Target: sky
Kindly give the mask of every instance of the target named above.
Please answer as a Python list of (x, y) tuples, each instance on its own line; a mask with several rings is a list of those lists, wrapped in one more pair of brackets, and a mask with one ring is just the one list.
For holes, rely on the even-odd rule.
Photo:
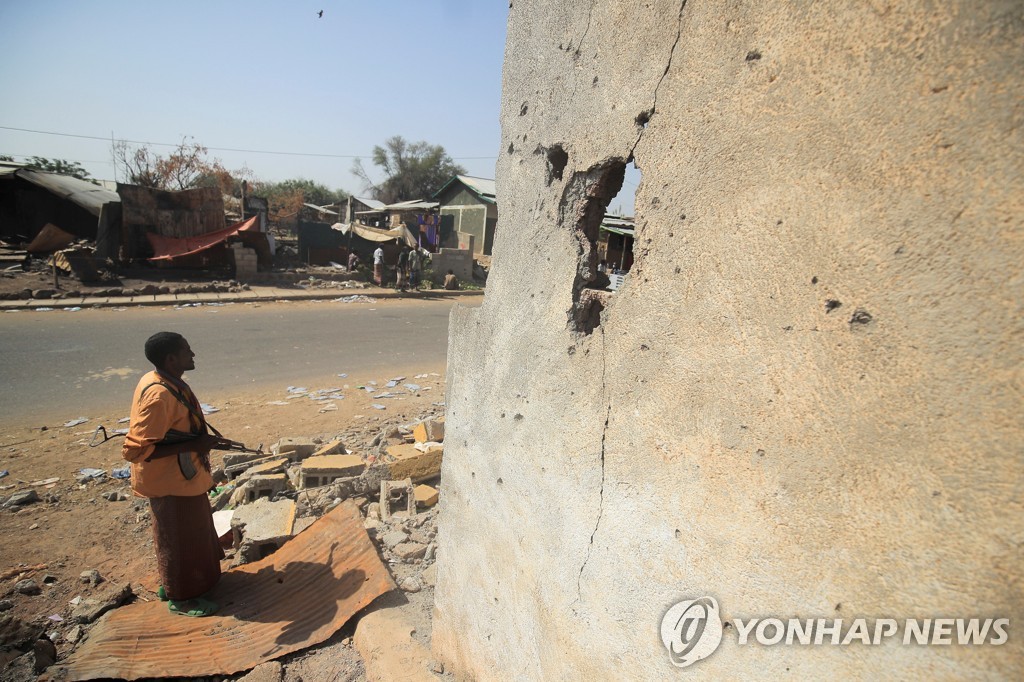
[[(303, 177), (359, 195), (366, 189), (350, 171), (354, 157), (360, 157), (374, 181), (383, 177), (371, 163), (372, 148), (394, 135), (441, 145), (471, 175), (492, 179), (500, 145), (499, 109), (508, 2), (489, 0), (277, 0), (180, 0), (172, 2), (37, 0), (30, 2), (0, 0), (0, 40), (6, 55), (0, 71), (0, 152), (21, 160), (32, 155), (80, 162), (94, 178), (116, 180), (110, 139), (150, 143), (150, 150), (164, 155), (184, 139), (201, 144), (228, 169), (248, 168), (261, 180), (274, 181)], [(631, 196), (612, 201), (614, 207), (633, 201)]]

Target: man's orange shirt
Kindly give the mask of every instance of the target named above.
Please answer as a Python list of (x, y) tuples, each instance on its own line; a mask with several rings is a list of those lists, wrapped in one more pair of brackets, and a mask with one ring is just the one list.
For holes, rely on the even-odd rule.
[(135, 495), (148, 498), (168, 496), (192, 496), (205, 494), (213, 485), (212, 477), (203, 466), (197, 453), (188, 453), (197, 472), (191, 480), (187, 480), (182, 473), (176, 456), (145, 461), (170, 429), (186, 433), (191, 432), (190, 412), (163, 384), (149, 386), (162, 380), (156, 371), (151, 371), (143, 376), (134, 393), (129, 426), (122, 452), (123, 458), (131, 463), (131, 485)]

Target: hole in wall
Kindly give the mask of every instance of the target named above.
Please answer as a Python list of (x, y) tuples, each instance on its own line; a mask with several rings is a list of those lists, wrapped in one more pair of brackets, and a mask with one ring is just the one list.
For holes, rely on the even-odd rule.
[(548, 178), (546, 183), (550, 186), (555, 179), (559, 180), (563, 180), (563, 172), (568, 162), (568, 154), (561, 145), (556, 144), (547, 150)]
[(573, 173), (566, 184), (561, 203), (561, 225), (572, 225), (578, 245), (577, 270), (573, 288), (573, 303), (570, 313), (571, 326), (578, 332), (588, 336), (600, 325), (601, 317), (611, 294), (607, 258), (599, 259), (599, 248), (605, 228), (609, 222), (606, 217), (609, 204), (622, 188), (626, 170), (627, 162), (620, 158), (605, 161), (585, 171)]

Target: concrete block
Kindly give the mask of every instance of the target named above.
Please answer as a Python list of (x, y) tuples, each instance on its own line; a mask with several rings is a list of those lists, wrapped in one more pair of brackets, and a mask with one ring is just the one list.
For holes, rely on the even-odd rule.
[(388, 522), (392, 516), (400, 514), (410, 517), (416, 515), (416, 508), (415, 497), (411, 479), (405, 479), (398, 481), (381, 481), (381, 487), (379, 507), (381, 521)]
[(276, 454), (287, 456), (294, 462), (300, 461), (312, 455), (317, 449), (317, 444), (309, 438), (290, 437), (288, 438), (282, 438), (275, 447)]
[(231, 522), (234, 544), (237, 549), (236, 563), (247, 563), (267, 556), (275, 551), (292, 536), (295, 522), (295, 503), (291, 500), (283, 500), (276, 502), (271, 502), (265, 499), (258, 499), (253, 503), (236, 509)]
[(430, 671), (436, 664), (427, 648), (412, 636), (415, 628), (408, 616), (399, 609), (392, 608), (370, 612), (360, 618), (355, 632), (354, 643), (365, 665), (366, 679), (370, 682), (390, 682), (394, 680), (402, 680), (408, 682), (430, 682), (438, 679)]
[(365, 464), (358, 455), (321, 455), (319, 456), (312, 456), (303, 461), (300, 468), (299, 487), (304, 488), (315, 487), (328, 484), (338, 479), (359, 476), (365, 469)]
[(431, 479), (440, 475), (443, 448), (439, 447), (429, 448), (426, 452), (422, 452), (411, 444), (402, 444), (388, 447), (386, 451), (390, 459), (386, 464), (392, 479), (396, 480), (409, 478), (414, 482), (418, 482)]
[(392, 549), (393, 553), (404, 561), (409, 562), (414, 560), (423, 558), (427, 549), (425, 545), (415, 542), (405, 542), (397, 545)]
[(240, 500), (241, 503), (252, 503), (259, 499), (273, 499), (277, 494), (291, 489), (285, 473), (250, 476), (239, 489), (239, 493), (244, 494), (244, 499)]
[(431, 442), (442, 442), (444, 439), (444, 418), (436, 420), (428, 420), (416, 425), (413, 431), (415, 441), (420, 443)]
[(414, 496), (417, 504), (424, 507), (430, 507), (436, 504), (439, 498), (439, 491), (431, 486), (421, 484), (414, 487)]
[(348, 452), (344, 444), (339, 438), (329, 443), (314, 452), (314, 456), (335, 455), (343, 455), (348, 453)]

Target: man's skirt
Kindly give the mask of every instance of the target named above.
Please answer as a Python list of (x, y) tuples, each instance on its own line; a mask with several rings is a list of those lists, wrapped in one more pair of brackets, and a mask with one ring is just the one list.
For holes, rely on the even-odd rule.
[(383, 281), (383, 264), (374, 264), (374, 280), (378, 286), (382, 285)]
[(220, 561), (224, 556), (214, 526), (210, 504), (206, 494), (188, 497), (168, 496), (150, 499), (153, 518), (153, 529), (159, 575), (168, 598), (174, 600), (186, 600), (200, 596), (212, 589), (220, 577)]

